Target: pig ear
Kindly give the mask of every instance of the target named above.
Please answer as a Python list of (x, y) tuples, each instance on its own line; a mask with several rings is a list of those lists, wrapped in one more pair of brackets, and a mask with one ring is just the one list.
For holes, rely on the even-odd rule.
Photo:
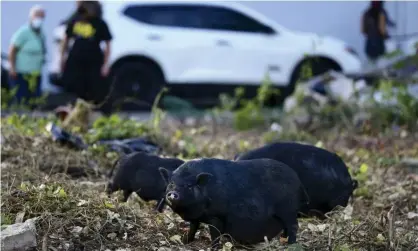
[(196, 177), (196, 183), (201, 186), (206, 185), (211, 177), (213, 177), (213, 175), (209, 173), (207, 173), (201, 172), (203, 173), (199, 173)]
[(167, 185), (168, 185), (171, 174), (171, 172), (165, 168), (163, 167), (159, 167), (158, 169), (161, 175), (161, 176), (165, 182), (166, 184)]

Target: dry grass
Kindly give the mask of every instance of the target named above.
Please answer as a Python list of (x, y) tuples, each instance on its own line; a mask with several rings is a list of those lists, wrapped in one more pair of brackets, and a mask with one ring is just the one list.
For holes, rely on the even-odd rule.
[[(34, 137), (22, 136), (15, 131), (2, 127), (3, 140), (1, 148), (2, 224), (11, 223), (23, 216), (24, 220), (34, 217), (40, 217), (37, 222), (38, 236), (38, 250), (171, 250), (194, 250), (207, 249), (210, 243), (206, 227), (201, 230), (196, 242), (186, 246), (178, 242), (178, 238), (186, 232), (188, 226), (169, 210), (162, 214), (153, 213), (153, 206), (139, 200), (135, 195), (126, 203), (120, 203), (116, 194), (108, 199), (104, 192), (106, 180), (105, 174), (115, 158), (86, 151), (82, 152), (73, 150), (58, 145), (44, 135)], [(395, 135), (389, 135), (372, 138), (360, 135), (350, 135), (329, 131), (310, 137), (311, 143), (322, 142), (323, 146), (340, 154), (348, 164), (351, 172), (359, 177), (360, 183), (356, 194), (347, 208), (337, 209), (329, 215), (326, 220), (308, 219), (300, 220), (298, 240), (305, 250), (413, 250), (418, 248), (418, 217), (412, 213), (418, 213), (418, 181), (409, 178), (406, 169), (397, 164), (402, 157), (418, 157), (417, 135), (410, 134), (406, 137)], [(215, 136), (209, 128), (199, 129), (182, 126), (175, 128), (163, 130), (169, 138), (165, 156), (184, 152), (190, 144), (200, 156), (213, 156), (231, 159), (237, 153), (263, 144), (261, 131), (236, 132), (229, 128), (218, 128)], [(257, 250), (279, 250), (287, 247), (277, 240), (257, 246)], [(359, 167), (365, 163), (368, 167), (367, 172), (359, 173)], [(85, 176), (76, 175), (70, 170), (82, 170)], [(174, 132), (178, 129), (182, 131), (182, 136)]]

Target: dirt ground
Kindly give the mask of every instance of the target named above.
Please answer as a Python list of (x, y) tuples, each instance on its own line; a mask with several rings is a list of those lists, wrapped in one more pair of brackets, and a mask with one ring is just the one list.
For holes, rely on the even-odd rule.
[[(1, 207), (2, 225), (14, 223), (17, 219), (39, 217), (37, 221), (37, 232), (38, 250), (207, 250), (211, 241), (205, 225), (199, 232), (197, 240), (186, 246), (178, 242), (187, 229), (187, 224), (168, 209), (160, 215), (152, 210), (155, 204), (142, 202), (136, 195), (132, 195), (127, 203), (120, 202), (122, 195), (116, 192), (110, 199), (105, 195), (106, 174), (117, 155), (95, 151), (77, 151), (59, 145), (51, 140), (49, 135), (35, 128), (34, 136), (24, 135), (19, 131), (4, 125), (2, 121), (1, 166)], [(323, 221), (316, 219), (303, 219), (299, 220), (298, 245), (288, 246), (279, 240), (257, 245), (256, 250), (328, 250), (403, 250), (407, 251), (418, 250), (418, 180), (411, 174), (415, 171), (402, 163), (403, 158), (418, 158), (418, 134), (402, 131), (371, 136), (338, 130), (330, 130), (304, 136), (300, 134), (279, 136), (279, 139), (304, 141), (334, 151), (343, 158), (352, 174), (360, 184), (348, 206), (334, 211)], [(267, 141), (262, 135), (269, 129), (257, 129), (240, 133), (228, 127), (220, 127), (214, 132), (211, 127), (193, 127), (182, 125), (174, 125), (170, 122), (162, 131), (168, 140), (164, 143), (164, 155), (179, 156), (193, 153), (191, 157), (215, 157), (231, 159), (236, 153), (262, 145)], [(70, 170), (84, 170), (85, 176), (80, 178)], [(226, 243), (223, 250), (230, 250), (230, 243)]]

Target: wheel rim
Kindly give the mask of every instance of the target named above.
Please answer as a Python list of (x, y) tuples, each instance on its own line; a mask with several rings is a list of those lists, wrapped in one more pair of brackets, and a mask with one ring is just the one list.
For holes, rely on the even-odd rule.
[(120, 89), (119, 94), (120, 100), (124, 100), (128, 99), (128, 103), (135, 103), (135, 101), (139, 101), (138, 105), (144, 102), (149, 103), (151, 99), (149, 94), (150, 90), (150, 86), (145, 83), (150, 82), (148, 75), (135, 69), (119, 74), (121, 75), (119, 83), (120, 83)]

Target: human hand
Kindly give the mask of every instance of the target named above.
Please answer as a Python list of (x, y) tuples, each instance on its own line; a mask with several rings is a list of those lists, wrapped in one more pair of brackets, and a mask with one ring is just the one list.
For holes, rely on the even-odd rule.
[(109, 68), (105, 65), (103, 65), (101, 69), (101, 73), (103, 77), (107, 77), (109, 73)]
[(63, 73), (65, 68), (65, 60), (61, 60), (60, 63), (60, 73)]
[(14, 80), (17, 76), (17, 74), (15, 70), (16, 69), (10, 69), (9, 74)]

